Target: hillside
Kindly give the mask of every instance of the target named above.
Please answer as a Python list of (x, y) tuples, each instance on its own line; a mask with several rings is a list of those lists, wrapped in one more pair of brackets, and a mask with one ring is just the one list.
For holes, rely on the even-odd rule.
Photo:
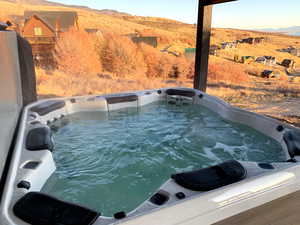
[(54, 6), (63, 5), (63, 4), (56, 3), (44, 0), (3, 0), (1, 1), (12, 3), (19, 4), (17, 3), (22, 4), (37, 5), (50, 5)]
[[(256, 45), (241, 44), (235, 49), (220, 50), (217, 56), (210, 56), (210, 85), (208, 92), (214, 95), (218, 96), (235, 105), (248, 108), (252, 106), (252, 110), (261, 105), (284, 101), (300, 96), (299, 78), (292, 78), (287, 76), (285, 67), (278, 65), (268, 66), (257, 63), (245, 64), (236, 63), (233, 59), (235, 55), (260, 57), (261, 56), (274, 56), (279, 63), (285, 59), (291, 59), (295, 61), (296, 65), (300, 66), (300, 58), (278, 50), (290, 47), (300, 48), (300, 37), (287, 35), (279, 33), (273, 33), (268, 30), (263, 32), (257, 31), (230, 29), (212, 29), (211, 43), (219, 45), (223, 42), (231, 42), (245, 38), (254, 37), (265, 37), (264, 43)], [(5, 0), (0, 0), (0, 8), (6, 10), (0, 10), (0, 20), (10, 20), (22, 24), (24, 10), (77, 11), (79, 18), (79, 25), (81, 29), (92, 28), (98, 29), (105, 33), (111, 33), (121, 36), (138, 32), (142, 35), (158, 36), (159, 44), (156, 54), (158, 56), (160, 50), (170, 46), (169, 50), (183, 55), (185, 48), (195, 48), (196, 25), (186, 24), (181, 22), (163, 18), (135, 16), (107, 9), (103, 10), (96, 10), (79, 6), (67, 6), (41, 0), (25, 0), (21, 1)], [(70, 78), (71, 74), (67, 74), (60, 71), (45, 71), (38, 69), (38, 92), (44, 96), (58, 96), (108, 93), (141, 89), (156, 88), (167, 86), (192, 86), (192, 81), (186, 77), (181, 77), (176, 80), (170, 80), (165, 77), (152, 78), (140, 76), (140, 74), (133, 74), (121, 78), (116, 74), (105, 75), (101, 78), (82, 78), (74, 77)], [(260, 77), (262, 71), (267, 69), (277, 72), (282, 76), (277, 81)], [(273, 116), (272, 111), (265, 114)], [(83, 81), (87, 85), (82, 85)]]
[(97, 12), (101, 14), (105, 14), (117, 16), (126, 16), (131, 14), (115, 11), (117, 10), (105, 9), (99, 10), (90, 8), (85, 6), (75, 5), (67, 5), (55, 2), (43, 0), (2, 0), (0, 1), (6, 2), (18, 4), (36, 5), (47, 6), (59, 6), (77, 9), (83, 9), (92, 11)]
[[(264, 37), (265, 39), (263, 44), (256, 45), (242, 44), (236, 49), (229, 50), (221, 52), (221, 57), (226, 58), (233, 59), (234, 55), (237, 54), (243, 56), (253, 56), (257, 57), (262, 56), (272, 56), (276, 57), (277, 61), (280, 62), (285, 59), (291, 59), (295, 60), (296, 64), (300, 66), (300, 58), (296, 56), (291, 55), (290, 53), (277, 51), (292, 46), (296, 48), (300, 48), (300, 37), (267, 32), (249, 31), (233, 29), (213, 29), (211, 42), (215, 44), (223, 42), (228, 42), (250, 37)], [(278, 67), (282, 70), (283, 68)], [(244, 65), (247, 67), (249, 65)]]
[[(178, 48), (194, 47), (193, 43), (195, 42), (195, 30), (193, 26), (179, 22), (162, 18), (144, 17), (131, 16), (130, 14), (122, 13), (112, 10), (96, 10), (78, 6), (65, 6), (60, 4), (52, 3), (48, 4), (48, 1), (38, 0), (27, 0), (30, 4), (4, 0), (0, 0), (0, 8), (5, 10), (0, 10), (0, 19), (5, 20), (9, 19), (18, 23), (22, 23), (24, 11), (27, 10), (42, 10), (65, 11), (77, 11), (79, 18), (79, 26), (82, 28), (95, 28), (103, 31), (112, 32), (121, 35), (133, 33), (137, 31), (150, 33), (153, 35), (159, 36), (163, 39), (168, 39)], [(39, 2), (42, 4), (31, 4), (31, 3)]]
[[(195, 41), (196, 29), (195, 25), (187, 24), (181, 22), (163, 18), (134, 16), (125, 13), (121, 13), (113, 10), (96, 10), (78, 6), (68, 6), (43, 0), (0, 0), (0, 8), (5, 10), (0, 10), (0, 19), (4, 20), (9, 19), (18, 23), (22, 24), (24, 11), (29, 10), (77, 11), (79, 18), (79, 25), (81, 29), (94, 28), (106, 32), (113, 33), (119, 35), (124, 35), (138, 32), (142, 35), (158, 36), (159, 40), (159, 50), (170, 46), (169, 50), (183, 55), (185, 48), (191, 48), (195, 47)], [(247, 56), (274, 56), (280, 62), (285, 58), (293, 59), (300, 66), (300, 58), (285, 52), (281, 52), (277, 50), (292, 46), (296, 48), (300, 48), (300, 37), (286, 35), (268, 32), (251, 31), (232, 29), (212, 29), (211, 43), (218, 45), (223, 42), (230, 42), (250, 37), (264, 37), (266, 41), (258, 47), (256, 45), (242, 44), (236, 49), (220, 50), (218, 61), (233, 61), (234, 55)], [(275, 69), (284, 72), (284, 68), (275, 65)], [(241, 65), (247, 70), (252, 69), (251, 65)], [(254, 67), (260, 67), (263, 69), (261, 65), (254, 65)], [(210, 61), (216, 61), (213, 56)]]
[[(172, 50), (183, 54), (184, 48), (195, 47), (195, 41), (196, 29), (194, 25), (184, 23), (168, 19), (151, 17), (145, 17), (133, 16), (125, 13), (121, 13), (113, 10), (96, 10), (78, 6), (68, 6), (43, 0), (0, 0), (0, 8), (5, 10), (0, 10), (0, 20), (10, 19), (18, 22), (22, 22), (23, 14), (25, 10), (42, 10), (77, 11), (79, 16), (79, 24), (81, 28), (95, 28), (103, 31), (112, 32), (121, 35), (133, 33), (137, 31), (146, 35), (154, 35), (162, 38), (165, 42), (159, 47), (162, 49), (171, 44), (170, 50)], [(238, 50), (237, 54), (258, 56), (263, 55), (269, 55), (278, 56), (280, 60), (289, 56), (288, 54), (280, 53), (275, 49), (286, 48), (290, 46), (300, 47), (300, 38), (288, 36), (267, 32), (250, 31), (229, 29), (213, 29), (212, 38), (212, 44), (218, 44), (225, 41), (234, 41), (244, 38), (262, 36), (268, 38), (267, 44), (262, 48), (258, 48), (248, 45), (244, 45)], [(292, 58), (298, 61), (298, 58)]]
[[(95, 28), (106, 31), (117, 33), (121, 35), (131, 33), (138, 31), (149, 33), (169, 39), (170, 44), (172, 45), (173, 49), (182, 53), (185, 47), (195, 47), (195, 36), (196, 34), (194, 25), (187, 24), (172, 20), (161, 18), (132, 16), (128, 14), (119, 12), (112, 10), (95, 10), (79, 6), (73, 7), (42, 0), (23, 0), (22, 3), (11, 0), (0, 0), (0, 8), (5, 9), (0, 11), (0, 18), (21, 21), (24, 10), (74, 10), (78, 12), (79, 18), (79, 23), (82, 28)], [(286, 38), (271, 34), (266, 32), (262, 33), (253, 31), (248, 31), (224, 29), (213, 29), (212, 43), (220, 43), (224, 41), (231, 41), (252, 36), (260, 36), (262, 35), (270, 37), (275, 41), (272, 43), (281, 47), (287, 47), (291, 44), (296, 44), (289, 40), (291, 37)], [(274, 54), (274, 52), (267, 52), (264, 54)]]

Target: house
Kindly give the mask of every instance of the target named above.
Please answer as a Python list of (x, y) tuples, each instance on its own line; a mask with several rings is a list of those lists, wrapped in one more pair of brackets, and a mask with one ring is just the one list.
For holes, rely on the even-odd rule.
[(191, 60), (195, 60), (196, 54), (196, 48), (186, 48), (184, 54), (187, 59)]
[(221, 43), (221, 49), (229, 49), (230, 47), (229, 48), (229, 43), (228, 42), (225, 42)]
[(261, 73), (261, 77), (264, 78), (280, 78), (280, 74), (278, 72), (276, 73), (273, 71), (269, 70), (265, 70)]
[(290, 46), (287, 48), (279, 49), (276, 51), (283, 52), (291, 53), (291, 51), (295, 49), (294, 47)]
[(85, 31), (86, 32), (89, 34), (93, 34), (97, 36), (103, 36), (103, 34), (101, 30), (100, 29), (90, 28), (86, 28)]
[(263, 43), (263, 41), (266, 39), (263, 37), (258, 37), (254, 38), (254, 44), (258, 44)]
[(258, 37), (252, 38), (254, 37), (251, 37), (243, 39), (236, 41), (239, 43), (255, 44), (259, 44), (263, 42), (265, 39), (264, 37)]
[(265, 59), (266, 57), (266, 65), (272, 66), (276, 65), (277, 62), (275, 57), (271, 56), (264, 56)]
[(22, 33), (23, 37), (31, 39), (28, 41), (33, 41), (36, 37), (36, 41), (40, 41), (44, 39), (49, 38), (58, 37), (59, 33), (68, 31), (72, 27), (78, 28), (78, 17), (76, 12), (66, 11), (25, 11), (24, 14), (25, 21)]
[(137, 44), (142, 43), (147, 44), (155, 48), (157, 48), (158, 44), (158, 42), (157, 37), (153, 36), (146, 36), (144, 37), (131, 37), (131, 40), (135, 43)]
[(300, 48), (297, 48), (290, 46), (287, 48), (277, 50), (280, 52), (286, 52), (298, 57), (300, 57)]
[(258, 57), (255, 61), (255, 62), (260, 63), (265, 65), (267, 61), (267, 59), (266, 58), (262, 56), (263, 57)]
[(218, 56), (218, 52), (220, 48), (219, 46), (215, 45), (211, 45), (210, 48), (209, 55), (211, 55)]
[(32, 47), (34, 57), (35, 61), (38, 65), (49, 65), (49, 62), (54, 61), (51, 58), (52, 54), (55, 44), (56, 40), (60, 33), (65, 32), (74, 27), (78, 29), (78, 17), (76, 12), (66, 11), (25, 11), (24, 16), (25, 20), (23, 29), (22, 30), (22, 36), (28, 40)]
[(254, 38), (250, 37), (250, 38), (243, 39), (239, 42), (241, 43), (254, 44)]
[(255, 44), (259, 44), (264, 42), (263, 41), (266, 39), (263, 37), (258, 37), (252, 38), (254, 37), (250, 37), (248, 38), (243, 39), (236, 41), (239, 43)]
[(294, 69), (296, 65), (295, 61), (290, 59), (284, 59), (281, 64), (283, 67)]
[(299, 49), (294, 48), (290, 50), (290, 54), (291, 54), (295, 56), (300, 57), (300, 49), (298, 48)]
[(143, 43), (151, 46), (155, 48), (157, 48), (158, 44), (158, 37), (154, 36), (141, 36), (139, 32), (136, 31), (136, 32), (123, 35), (123, 36), (127, 37), (132, 40), (132, 42), (136, 43), (137, 44)]
[(237, 44), (239, 43), (236, 42), (225, 42), (221, 43), (221, 49), (226, 49), (237, 48)]
[(246, 56), (234, 55), (234, 61), (238, 63), (247, 64), (252, 64), (250, 63), (255, 62), (255, 57), (253, 56)]
[(255, 62), (270, 66), (272, 66), (276, 65), (276, 58), (272, 56), (263, 56), (256, 58)]

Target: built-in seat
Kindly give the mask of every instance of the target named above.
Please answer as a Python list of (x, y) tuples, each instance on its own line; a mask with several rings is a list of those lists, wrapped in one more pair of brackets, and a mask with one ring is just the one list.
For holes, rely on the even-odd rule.
[(65, 101), (63, 100), (51, 100), (44, 102), (37, 105), (31, 108), (31, 111), (34, 112), (38, 113), (40, 116), (44, 116), (51, 112), (61, 109), (65, 107)]
[(188, 90), (174, 89), (167, 89), (166, 92), (167, 95), (174, 96), (180, 96), (187, 97), (191, 98), (195, 96), (195, 92), (193, 91)]
[(214, 166), (197, 170), (196, 171), (174, 174), (170, 177), (179, 185), (190, 190), (197, 191), (209, 191), (227, 185), (237, 182), (245, 178), (247, 173), (246, 169), (237, 161), (231, 160)]
[(54, 147), (54, 144), (52, 138), (52, 133), (49, 127), (44, 126), (42, 127), (38, 127), (33, 129), (28, 132), (26, 140), (26, 149), (31, 151), (35, 151), (46, 150), (53, 151)]
[(130, 102), (138, 101), (138, 96), (135, 94), (126, 94), (128, 95), (116, 96), (109, 96), (105, 97), (107, 102), (107, 104), (114, 104)]
[(13, 208), (13, 211), (16, 216), (26, 222), (32, 225), (92, 225), (101, 214), (87, 208), (70, 203), (62, 201), (48, 195), (37, 192), (30, 192), (17, 201)]
[(291, 158), (294, 158), (296, 156), (300, 156), (300, 132), (292, 131), (288, 131), (284, 133), (283, 138), (287, 146), (289, 154), (290, 154)]

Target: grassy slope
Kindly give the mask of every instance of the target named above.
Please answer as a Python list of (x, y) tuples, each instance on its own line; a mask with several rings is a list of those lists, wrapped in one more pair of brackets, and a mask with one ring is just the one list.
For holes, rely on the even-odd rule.
[(292, 46), (300, 48), (300, 37), (295, 37), (286, 35), (282, 35), (269, 33), (249, 31), (230, 29), (213, 29), (212, 43), (219, 43), (223, 41), (232, 41), (237, 40), (242, 38), (253, 37), (264, 37), (267, 39), (264, 44), (257, 45), (241, 44), (238, 49), (229, 51), (229, 57), (232, 58), (234, 54), (256, 56), (256, 57), (261, 56), (267, 55), (276, 57), (278, 61), (282, 62), (281, 61), (286, 58), (294, 59), (300, 65), (300, 58), (293, 56), (288, 53), (278, 52), (277, 49), (288, 48), (286, 47)]
[[(138, 31), (142, 32), (152, 30), (149, 32), (169, 38), (172, 46), (171, 49), (175, 50), (182, 53), (186, 47), (195, 47), (195, 37), (196, 31), (194, 25), (187, 24), (172, 20), (162, 18), (148, 17), (126, 16), (120, 14), (120, 16), (116, 16), (101, 14), (95, 11), (87, 9), (58, 6), (19, 4), (3, 1), (0, 0), (0, 9), (6, 9), (4, 10), (0, 10), (0, 19), (9, 19), (12, 15), (21, 17), (25, 10), (77, 10), (79, 17), (79, 25), (83, 28), (95, 28), (120, 34), (126, 34)], [(300, 63), (299, 58), (291, 56), (287, 53), (281, 53), (275, 50), (293, 45), (292, 46), (300, 47), (300, 37), (295, 37), (265, 33), (250, 31), (227, 29), (213, 29), (212, 40), (213, 44), (225, 41), (232, 41), (243, 38), (250, 37), (263, 36), (268, 38), (267, 43), (260, 47), (248, 45), (241, 45), (239, 49), (228, 53), (228, 57), (233, 58), (233, 54), (261, 56), (262, 55), (272, 55), (278, 57), (280, 61), (285, 58), (292, 58)], [(162, 48), (166, 46), (159, 46)]]
[[(183, 24), (176, 21), (168, 20), (160, 18), (145, 17), (125, 16), (117, 16), (102, 14), (92, 10), (77, 8), (58, 6), (33, 5), (25, 4), (19, 4), (3, 1), (0, 0), (0, 9), (6, 9), (4, 10), (0, 10), (0, 19), (4, 20), (12, 18), (12, 16), (16, 16), (21, 17), (25, 10), (43, 10), (72, 11), (77, 10), (79, 17), (79, 23), (80, 27), (85, 28), (95, 28), (116, 33), (121, 35), (135, 32), (136, 31), (142, 31), (151, 29), (153, 33), (164, 36), (168, 37), (181, 47), (193, 47), (181, 41), (176, 41), (183, 37), (190, 38), (194, 39), (194, 35), (195, 31), (192, 26)], [(167, 29), (161, 24), (169, 24)]]

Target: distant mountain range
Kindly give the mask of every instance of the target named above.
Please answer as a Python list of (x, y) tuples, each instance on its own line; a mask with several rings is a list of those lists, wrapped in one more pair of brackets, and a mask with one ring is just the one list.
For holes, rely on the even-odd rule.
[(51, 2), (49, 2), (45, 0), (1, 0), (3, 1), (15, 3), (33, 4), (40, 5), (62, 5), (62, 4)]
[(267, 32), (273, 32), (286, 34), (296, 36), (300, 36), (300, 26), (291, 26), (293, 27), (281, 28), (275, 29), (271, 28), (263, 29), (255, 29), (255, 30)]
[(0, 0), (1, 1), (3, 1), (15, 3), (20, 3), (37, 5), (41, 5), (58, 6), (63, 6), (75, 8), (80, 9), (90, 10), (98, 13), (103, 14), (114, 16), (130, 16), (130, 14), (109, 9), (105, 9), (99, 10), (90, 8), (86, 6), (72, 5), (67, 5), (55, 2), (53, 2), (45, 0)]

